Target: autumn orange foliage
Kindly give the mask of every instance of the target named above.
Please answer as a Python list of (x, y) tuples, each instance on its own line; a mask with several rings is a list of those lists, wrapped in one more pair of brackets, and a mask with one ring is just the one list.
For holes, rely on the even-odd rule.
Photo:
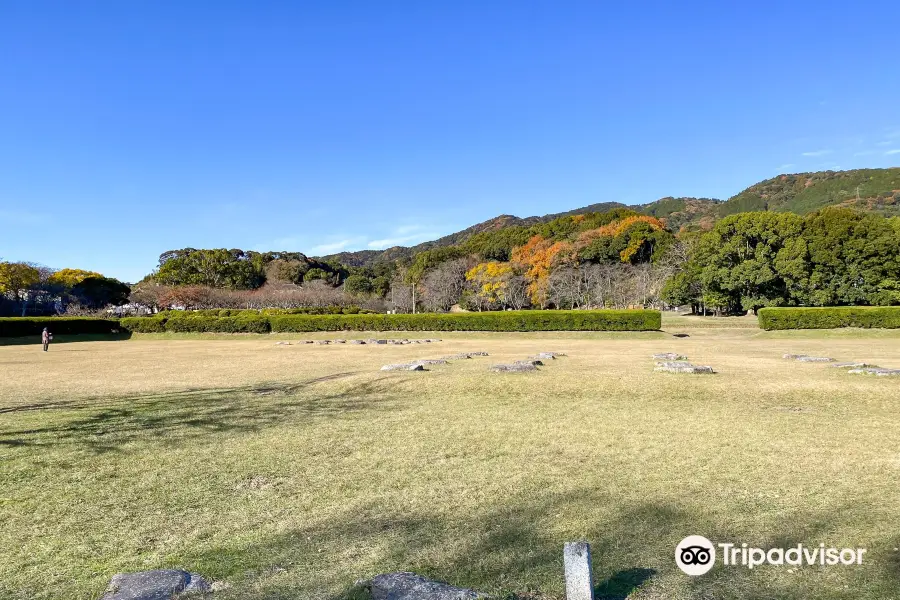
[(599, 236), (609, 236), (614, 237), (619, 235), (633, 225), (640, 222), (644, 222), (650, 225), (651, 229), (655, 231), (664, 229), (664, 223), (655, 217), (644, 215), (636, 215), (622, 219), (601, 227), (592, 231), (597, 231)]
[(511, 262), (523, 270), (526, 278), (529, 282), (529, 292), (533, 304), (542, 306), (546, 306), (549, 275), (555, 262), (569, 257), (572, 253), (572, 245), (567, 242), (553, 242), (539, 235), (535, 235), (524, 245), (514, 249), (511, 256)]

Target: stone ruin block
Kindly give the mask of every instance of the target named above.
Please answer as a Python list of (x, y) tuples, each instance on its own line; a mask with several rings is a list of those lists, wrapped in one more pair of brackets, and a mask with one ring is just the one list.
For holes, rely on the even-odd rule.
[(423, 359), (419, 360), (413, 361), (414, 364), (431, 365), (441, 365), (448, 364), (448, 360), (444, 359)]
[(386, 371), (425, 371), (423, 364), (417, 363), (403, 363), (401, 364), (391, 364), (385, 365), (379, 370)]
[(514, 364), (496, 364), (490, 367), (490, 371), (495, 372), (520, 372), (537, 371), (537, 367), (533, 364), (512, 363)]
[(205, 579), (197, 574), (179, 570), (170, 570), (169, 569), (117, 574), (113, 576), (106, 591), (100, 600), (172, 600), (183, 598), (197, 594), (204, 595), (211, 591), (211, 587)]
[(362, 340), (359, 340), (355, 339), (353, 340), (349, 340), (348, 344), (359, 345), (364, 345), (366, 342)]
[(681, 360), (686, 360), (687, 358), (686, 356), (678, 353), (666, 352), (668, 353), (659, 353), (652, 355), (652, 359), (665, 360), (670, 360), (674, 361)]
[(398, 572), (378, 575), (366, 584), (373, 600), (476, 600), (488, 597), (481, 593), (470, 589), (461, 588), (442, 582), (430, 580), (410, 572)]
[(696, 366), (691, 363), (687, 361), (657, 361), (656, 364), (657, 367), (671, 367), (675, 368), (682, 367), (689, 367)]
[(711, 366), (699, 365), (695, 365), (689, 363), (673, 366), (659, 366), (655, 367), (654, 371), (663, 372), (697, 374), (713, 374), (714, 372)]
[(836, 359), (828, 357), (804, 356), (800, 356), (795, 359), (801, 362), (834, 362)]
[(526, 360), (518, 360), (513, 363), (517, 365), (522, 364), (530, 364), (534, 366), (542, 366), (545, 364), (541, 360), (537, 359), (528, 359)]
[(847, 372), (853, 374), (860, 374), (880, 376), (900, 376), (900, 369), (893, 369), (873, 367), (867, 368), (853, 369)]
[(319, 345), (327, 345), (331, 344), (331, 341), (329, 340), (319, 340), (315, 342), (315, 343)]
[(828, 367), (831, 368), (853, 368), (855, 369), (871, 367), (877, 367), (874, 365), (862, 362), (838, 362), (840, 363), (829, 364)]

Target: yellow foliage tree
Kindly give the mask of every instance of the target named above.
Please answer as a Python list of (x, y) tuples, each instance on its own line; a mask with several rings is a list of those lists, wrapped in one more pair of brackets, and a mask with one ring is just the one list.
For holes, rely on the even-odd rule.
[(466, 280), (472, 282), (476, 288), (475, 293), (481, 302), (489, 306), (502, 305), (505, 300), (505, 293), (508, 277), (513, 274), (513, 269), (509, 263), (494, 261), (481, 263), (466, 272)]
[(66, 268), (55, 272), (49, 278), (50, 282), (62, 285), (68, 288), (72, 288), (88, 278), (97, 278), (104, 277), (99, 273), (78, 269)]
[(0, 265), (0, 293), (8, 296), (15, 300), (25, 299), (25, 293), (33, 286), (39, 283), (41, 279), (41, 271), (36, 267), (27, 263), (21, 263), (2, 262)]

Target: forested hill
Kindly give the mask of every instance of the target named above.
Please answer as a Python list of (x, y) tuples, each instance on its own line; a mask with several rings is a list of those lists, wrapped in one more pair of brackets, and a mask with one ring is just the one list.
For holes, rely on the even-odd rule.
[[(646, 204), (628, 206), (632, 210), (664, 220), (670, 230), (693, 229), (708, 229), (721, 217), (742, 212), (759, 211), (774, 211), (806, 214), (827, 206), (840, 205), (885, 215), (900, 215), (900, 168), (864, 169), (845, 171), (829, 171), (783, 175), (757, 183), (725, 201), (706, 198), (668, 197)], [(371, 250), (341, 253), (322, 257), (323, 261), (336, 261), (349, 266), (364, 266), (410, 258), (423, 250), (460, 244), (474, 235), (514, 226), (529, 226), (539, 223), (546, 223), (563, 216), (607, 211), (627, 206), (619, 202), (603, 202), (564, 212), (524, 218), (509, 215), (502, 215), (441, 238), (411, 247), (394, 247), (379, 251)]]

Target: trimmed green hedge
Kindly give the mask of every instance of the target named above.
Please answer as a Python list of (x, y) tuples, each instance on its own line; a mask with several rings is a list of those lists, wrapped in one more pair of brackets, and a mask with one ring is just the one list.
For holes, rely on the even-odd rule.
[(200, 315), (190, 315), (168, 318), (165, 322), (165, 331), (170, 332), (204, 332), (227, 333), (270, 333), (269, 317), (257, 314), (226, 317), (207, 317)]
[(0, 337), (22, 337), (34, 335), (40, 335), (45, 326), (52, 334), (59, 335), (90, 334), (109, 334), (119, 329), (120, 325), (118, 319), (102, 319), (87, 317), (6, 317), (0, 319)]
[(421, 314), (327, 315), (320, 316), (298, 315), (269, 316), (272, 332), (301, 332), (355, 330), (390, 331), (639, 331), (658, 330), (661, 326), (661, 316), (658, 311), (642, 310), (554, 310), (544, 311), (527, 311), (479, 312), (442, 314), (430, 313)]
[(157, 316), (149, 316), (145, 317), (127, 317), (120, 320), (121, 327), (124, 329), (134, 333), (164, 333), (166, 330), (166, 318)]
[(174, 314), (170, 312), (156, 316), (127, 318), (121, 320), (122, 328), (139, 333), (184, 332), (246, 333), (338, 331), (345, 330), (396, 331), (639, 331), (658, 330), (661, 326), (661, 316), (658, 311), (642, 310), (558, 310), (540, 311), (527, 311), (480, 312), (440, 314), (433, 313), (388, 315), (384, 314), (350, 314), (342, 315), (264, 314), (242, 312), (235, 316), (218, 316), (209, 313), (195, 312)]
[(767, 330), (814, 329), (826, 329), (847, 327), (870, 328), (900, 328), (900, 306), (889, 307), (857, 307), (763, 308), (758, 311), (758, 321), (761, 328)]

